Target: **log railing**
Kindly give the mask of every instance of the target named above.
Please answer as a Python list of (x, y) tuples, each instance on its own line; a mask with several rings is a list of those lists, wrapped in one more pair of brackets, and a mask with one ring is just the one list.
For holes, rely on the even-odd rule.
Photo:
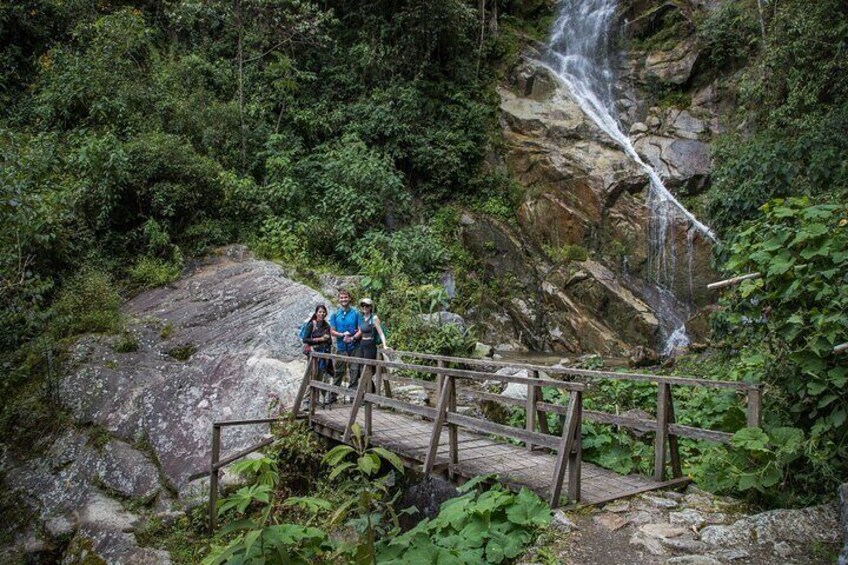
[[(458, 441), (458, 428), (505, 437), (524, 443), (528, 450), (538, 446), (557, 451), (551, 486), (550, 501), (553, 507), (559, 504), (566, 472), (568, 470), (567, 496), (577, 502), (580, 498), (582, 396), (587, 384), (544, 378), (537, 373), (531, 378), (448, 367), (446, 362), (439, 361), (433, 366), (382, 360), (355, 359), (363, 371), (356, 391), (335, 386), (317, 380), (315, 368), (318, 359), (351, 362), (350, 357), (325, 353), (311, 352), (309, 368), (295, 400), (294, 416), (298, 414), (303, 399), (309, 394), (310, 400), (308, 411), (312, 419), (320, 390), (354, 399), (342, 440), (348, 443), (360, 409), (364, 412), (364, 432), (367, 437), (373, 433), (372, 408), (376, 406), (423, 417), (433, 422), (432, 432), (422, 467), (424, 473), (429, 474), (437, 468), (436, 455), (443, 431), (447, 427), (449, 452), (447, 470), (450, 475), (460, 461), (460, 447)], [(533, 428), (520, 429), (457, 413), (457, 383), (493, 381), (526, 385), (528, 389), (527, 401), (518, 401), (531, 414), (533, 423), (539, 411), (556, 413), (565, 417), (561, 437), (549, 435), (545, 426), (538, 432)], [(391, 379), (397, 382), (413, 382), (437, 392), (436, 408), (408, 403), (392, 397), (388, 383)], [(569, 392), (568, 407), (540, 401), (543, 386)], [(436, 376), (435, 382), (407, 378), (389, 373), (391, 369)]]
[[(728, 444), (733, 434), (725, 432), (678, 424), (676, 422), (671, 387), (684, 386), (735, 390), (747, 396), (747, 426), (760, 427), (763, 385), (730, 381), (719, 381), (690, 377), (674, 377), (636, 373), (624, 373), (538, 365), (490, 360), (472, 359), (396, 350), (390, 350), (385, 353), (396, 358), (435, 361), (441, 366), (449, 363), (462, 366), (509, 367), (528, 370), (536, 378), (540, 378), (540, 373), (562, 378), (575, 377), (596, 380), (623, 380), (655, 383), (657, 387), (656, 419), (644, 419), (597, 411), (581, 410), (581, 419), (590, 421), (620, 426), (644, 432), (654, 432), (655, 446), (654, 480), (664, 481), (666, 465), (670, 463), (673, 478), (681, 478), (682, 474), (678, 443), (680, 437)], [(561, 412), (562, 406), (538, 402), (531, 390), (539, 391), (536, 387), (528, 387), (528, 401), (523, 401), (489, 393), (473, 392), (469, 394), (484, 400), (492, 400), (504, 404), (525, 408), (527, 431), (533, 431), (537, 422), (542, 433), (547, 433), (546, 418), (536, 418), (539, 411)], [(502, 376), (489, 374), (489, 380)]]

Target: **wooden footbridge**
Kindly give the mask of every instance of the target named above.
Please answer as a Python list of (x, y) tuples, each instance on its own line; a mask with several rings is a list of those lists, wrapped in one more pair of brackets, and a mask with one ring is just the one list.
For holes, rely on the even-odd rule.
[[(319, 360), (350, 362), (350, 357), (313, 352), (293, 408), (294, 416), (306, 418), (316, 433), (349, 444), (354, 424), (358, 424), (372, 444), (394, 451), (408, 466), (428, 474), (439, 473), (459, 482), (479, 475), (496, 473), (499, 480), (511, 488), (528, 487), (550, 502), (552, 507), (575, 503), (597, 504), (647, 491), (686, 484), (689, 479), (683, 475), (677, 438), (681, 437), (723, 443), (728, 442), (733, 434), (675, 423), (673, 387), (701, 387), (733, 390), (747, 398), (747, 426), (760, 426), (762, 385), (757, 384), (632, 373), (621, 373), (462, 358), (394, 350), (381, 350), (378, 360), (356, 359), (363, 371), (357, 390), (339, 387), (320, 381), (315, 369)], [(619, 426), (653, 434), (655, 456), (653, 476), (622, 475), (582, 461), (582, 421)], [(597, 381), (618, 380), (649, 382), (657, 385), (655, 420), (583, 409), (584, 392)], [(215, 529), (219, 470), (228, 464), (273, 442), (271, 437), (221, 460), (222, 430), (227, 427), (273, 422), (280, 418), (213, 422), (210, 468), (189, 478), (210, 475), (210, 528)], [(525, 428), (496, 423), (479, 416), (475, 406), (460, 406), (457, 401), (494, 402), (523, 409), (525, 416)], [(417, 404), (392, 396), (392, 385), (418, 385), (435, 397), (434, 406)], [(482, 390), (485, 380), (526, 387), (526, 399), (511, 398)], [(544, 389), (557, 389), (568, 394), (567, 406), (543, 401)], [(350, 399), (350, 403), (319, 406), (319, 396), (324, 393)], [(532, 376), (496, 374), (501, 367), (511, 367)], [(559, 421), (560, 434), (552, 436), (548, 421)], [(305, 398), (309, 398), (308, 409), (300, 409)]]
[[(350, 357), (314, 352), (295, 403), (296, 416), (303, 398), (310, 397), (307, 419), (317, 433), (348, 444), (354, 423), (358, 423), (372, 443), (397, 453), (407, 465), (426, 474), (439, 473), (459, 481), (481, 474), (497, 473), (501, 481), (514, 489), (526, 485), (555, 506), (572, 503), (596, 504), (642, 492), (683, 484), (690, 480), (682, 475), (678, 437), (727, 443), (733, 434), (676, 424), (672, 391), (678, 386), (734, 389), (747, 396), (747, 425), (759, 427), (762, 392), (761, 385), (736, 382), (539, 366), (400, 351), (383, 350), (377, 360), (358, 359), (364, 373), (356, 390), (334, 386), (316, 379), (315, 367), (319, 360), (350, 361)], [(655, 461), (653, 476), (619, 474), (582, 461), (581, 425), (586, 420), (654, 433)], [(583, 393), (597, 380), (624, 380), (650, 382), (657, 384), (656, 419), (641, 419), (583, 409)], [(458, 409), (458, 399), (495, 402), (524, 409), (526, 425), (523, 429), (493, 422)], [(392, 396), (392, 385), (417, 385), (434, 394), (435, 406), (422, 406)], [(505, 397), (474, 386), (485, 381), (494, 381), (526, 387), (526, 400)], [(543, 401), (542, 390), (555, 388), (568, 394), (567, 406)], [(321, 392), (352, 400), (350, 404), (318, 405)], [(561, 435), (550, 434), (548, 414), (556, 414), (561, 424)], [(502, 367), (525, 369), (530, 376), (504, 375), (493, 372)]]

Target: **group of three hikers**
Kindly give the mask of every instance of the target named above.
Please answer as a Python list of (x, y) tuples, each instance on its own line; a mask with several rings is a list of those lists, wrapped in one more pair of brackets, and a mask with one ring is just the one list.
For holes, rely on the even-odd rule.
[[(372, 300), (368, 298), (361, 298), (359, 312), (351, 306), (351, 294), (343, 288), (338, 294), (339, 307), (328, 319), (328, 309), (322, 304), (317, 306), (313, 314), (301, 331), (301, 336), (306, 352), (310, 350), (323, 353), (331, 353), (332, 337), (336, 337), (336, 354), (352, 358), (376, 359), (378, 343), (388, 348), (379, 317), (375, 314)], [(349, 387), (354, 388), (358, 386), (362, 365), (351, 361), (338, 361), (334, 364), (326, 359), (319, 359), (317, 365), (317, 379), (324, 380), (325, 376), (331, 377), (333, 386), (341, 386), (346, 369), (349, 374)], [(331, 404), (337, 401), (337, 393), (331, 393), (326, 399), (325, 404)]]

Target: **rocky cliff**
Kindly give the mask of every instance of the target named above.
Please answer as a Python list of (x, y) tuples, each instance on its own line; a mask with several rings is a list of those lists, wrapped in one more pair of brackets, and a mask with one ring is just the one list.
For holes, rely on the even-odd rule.
[[(515, 226), (482, 217), (465, 217), (464, 242), (486, 264), (488, 276), (501, 280), (510, 275), (521, 299), (506, 299), (493, 319), (477, 320), (493, 338), (504, 339), (503, 320), (511, 320), (513, 338), (532, 348), (619, 354), (635, 345), (657, 347), (660, 336), (658, 312), (672, 305), (686, 315), (695, 315), (712, 300), (704, 287), (716, 276), (711, 267), (711, 243), (681, 220), (672, 224), (667, 244), (675, 256), (661, 279), (668, 292), (657, 290), (657, 266), (650, 253), (651, 217), (647, 205), (649, 178), (624, 151), (586, 116), (564, 86), (541, 64), (543, 47), (529, 45), (499, 91), (502, 148), (493, 162), (519, 184), (523, 192)], [(668, 188), (697, 207), (697, 197), (710, 186), (710, 140), (724, 130), (729, 101), (724, 85), (699, 73), (699, 46), (691, 21), (711, 3), (622, 3), (618, 101), (619, 117), (641, 157), (659, 172)], [(698, 315), (686, 327), (695, 340), (703, 339), (704, 325)], [(669, 35), (662, 43), (646, 41), (657, 34)], [(663, 25), (674, 24), (674, 34), (665, 34)]]
[[(231, 247), (196, 266), (189, 275), (170, 286), (146, 292), (129, 301), (125, 306), (132, 346), (127, 346), (127, 337), (92, 335), (80, 339), (71, 350), (73, 368), (61, 384), (61, 399), (71, 418), (66, 430), (43, 454), (2, 453), (3, 488), (15, 494), (20, 513), (33, 516), (33, 528), (24, 540), (30, 555), (65, 556), (66, 562), (83, 562), (87, 553), (112, 563), (168, 563), (166, 553), (137, 546), (134, 531), (140, 517), (131, 508), (168, 517), (173, 510), (201, 502), (208, 493), (208, 478), (189, 482), (189, 476), (208, 467), (212, 421), (264, 417), (284, 406), (290, 406), (306, 367), (294, 329), (323, 299), (319, 293), (286, 277), (280, 266), (251, 258), (243, 247)], [(223, 454), (230, 454), (255, 442), (268, 431), (267, 426), (228, 428), (223, 435)]]

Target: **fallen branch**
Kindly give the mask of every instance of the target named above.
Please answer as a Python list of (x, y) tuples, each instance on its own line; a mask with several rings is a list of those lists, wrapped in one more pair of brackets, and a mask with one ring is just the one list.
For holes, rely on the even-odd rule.
[(738, 284), (745, 280), (757, 279), (762, 277), (762, 274), (758, 272), (748, 274), (739, 276), (733, 278), (715, 282), (707, 285), (707, 290), (713, 290), (722, 288)]
[(839, 354), (848, 351), (848, 342), (840, 344), (834, 347), (833, 352), (835, 354)]

